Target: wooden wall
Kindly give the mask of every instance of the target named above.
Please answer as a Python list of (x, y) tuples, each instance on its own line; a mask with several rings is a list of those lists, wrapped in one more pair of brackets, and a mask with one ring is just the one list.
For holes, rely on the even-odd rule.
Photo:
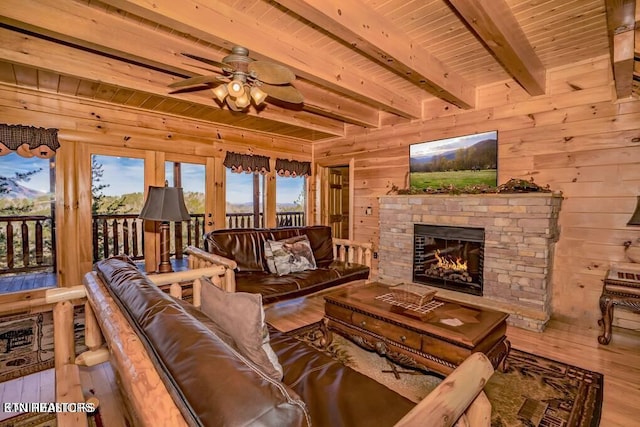
[[(536, 183), (563, 192), (564, 198), (560, 216), (561, 235), (556, 248), (553, 276), (553, 309), (555, 318), (596, 327), (599, 314), (598, 301), (605, 273), (612, 262), (626, 261), (622, 244), (625, 240), (640, 237), (640, 229), (625, 226), (635, 206), (636, 196), (640, 194), (640, 100), (615, 101), (609, 58), (604, 56), (568, 67), (548, 71), (547, 79), (547, 95), (531, 98), (517, 85), (504, 83), (482, 87), (479, 91), (478, 108), (471, 111), (462, 111), (436, 100), (424, 103), (425, 120), (408, 123), (390, 124), (377, 131), (352, 127), (344, 139), (314, 144), (314, 158), (321, 159), (324, 165), (354, 163), (355, 189), (354, 211), (355, 239), (370, 241), (378, 246), (378, 225), (377, 196), (384, 195), (394, 186), (407, 188), (409, 144), (498, 129), (499, 149), (499, 184), (511, 178), (534, 179)], [(640, 330), (640, 316), (617, 308), (615, 324)], [(365, 216), (366, 206), (374, 206), (373, 216)]]
[[(227, 151), (306, 161), (312, 160), (311, 144), (297, 139), (276, 138), (263, 134), (242, 132), (229, 127), (215, 126), (210, 123), (91, 100), (0, 84), (0, 121), (4, 123), (58, 128), (61, 147), (56, 156), (56, 220), (58, 252), (58, 285), (73, 286), (81, 283), (82, 274), (92, 269), (92, 256), (91, 239), (81, 237), (91, 235), (91, 182), (90, 157), (92, 153), (143, 158), (145, 162), (145, 185), (164, 185), (164, 161), (175, 161), (200, 163), (205, 165), (207, 177), (207, 213), (211, 212), (216, 224), (224, 224), (225, 207), (224, 168), (221, 163)], [(153, 247), (159, 245), (158, 234), (153, 228), (145, 227), (146, 267), (158, 265)], [(276, 178), (273, 170), (270, 183)]]

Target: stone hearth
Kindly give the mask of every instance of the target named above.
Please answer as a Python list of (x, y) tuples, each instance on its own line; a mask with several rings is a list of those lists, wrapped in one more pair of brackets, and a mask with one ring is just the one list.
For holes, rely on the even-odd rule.
[(557, 221), (562, 199), (561, 195), (550, 193), (525, 193), (520, 194), (444, 195), (404, 195), (380, 197), (379, 279), (385, 283), (412, 282), (414, 224), (443, 225), (469, 227), (483, 227), (485, 231), (483, 296), (476, 296), (437, 288), (438, 295), (511, 313), (508, 322), (516, 326), (539, 331), (543, 330), (551, 315), (551, 278), (554, 246), (559, 234)]

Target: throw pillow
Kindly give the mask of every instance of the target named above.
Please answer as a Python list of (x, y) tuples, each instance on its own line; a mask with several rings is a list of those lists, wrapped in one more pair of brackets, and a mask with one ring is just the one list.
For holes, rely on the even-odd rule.
[(303, 235), (277, 241), (266, 240), (265, 245), (265, 253), (269, 270), (281, 276), (293, 272), (297, 272), (316, 269), (316, 264), (311, 247), (310, 243), (306, 235)]
[(239, 292), (227, 292), (214, 285), (207, 277), (202, 277), (202, 287), (201, 310), (225, 332), (231, 336), (238, 352), (251, 361), (270, 377), (278, 381), (282, 381), (283, 373), (282, 367), (269, 343), (270, 338), (265, 320), (264, 311), (262, 305), (262, 296), (258, 294)]
[(269, 272), (273, 274), (278, 274), (278, 272), (275, 265), (274, 255), (271, 246), (271, 242), (276, 242), (269, 240), (265, 240), (264, 245), (264, 252), (265, 258)]

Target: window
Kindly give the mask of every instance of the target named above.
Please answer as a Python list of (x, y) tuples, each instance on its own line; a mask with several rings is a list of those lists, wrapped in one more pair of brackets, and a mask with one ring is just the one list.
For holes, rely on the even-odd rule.
[(276, 175), (276, 222), (278, 226), (302, 226), (306, 224), (305, 214), (306, 196), (306, 180), (304, 176), (294, 177), (287, 177)]
[(191, 217), (191, 221), (176, 222), (171, 224), (170, 231), (170, 252), (175, 258), (176, 267), (186, 268), (186, 262), (183, 256), (184, 249), (188, 246), (202, 247), (202, 235), (204, 231), (205, 203), (205, 165), (180, 162), (165, 162), (165, 179), (169, 186), (182, 188), (186, 207)]
[(92, 222), (93, 260), (97, 261), (113, 255), (122, 254), (128, 255), (133, 259), (140, 259), (144, 258), (143, 245), (143, 223), (138, 217), (144, 203), (144, 160), (135, 158), (100, 155), (93, 154), (91, 158), (91, 176), (92, 202), (91, 206)]
[(246, 173), (235, 173), (226, 168), (226, 224), (227, 228), (258, 228), (264, 226), (264, 214), (263, 200), (264, 176), (260, 174)]
[[(37, 157), (23, 157), (14, 152), (0, 157), (0, 271), (14, 273), (46, 270), (55, 271), (54, 201), (55, 187), (54, 159), (44, 159)], [(27, 246), (23, 248), (23, 242), (27, 242)], [(20, 289), (8, 289), (14, 291)]]

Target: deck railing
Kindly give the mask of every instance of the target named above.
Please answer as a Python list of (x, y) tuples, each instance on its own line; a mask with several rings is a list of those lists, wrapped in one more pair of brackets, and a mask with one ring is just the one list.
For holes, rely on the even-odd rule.
[[(55, 243), (53, 229), (53, 219), (49, 216), (0, 216), (0, 274), (4, 274), (48, 270), (54, 271), (56, 263)], [(93, 262), (119, 254), (125, 254), (135, 260), (144, 259), (144, 229), (142, 220), (138, 218), (138, 214), (97, 214), (92, 217)], [(171, 255), (182, 260), (183, 254), (182, 249), (191, 246), (202, 248), (202, 238), (204, 231), (204, 214), (191, 214), (191, 221), (172, 223), (170, 229), (170, 241)], [(257, 228), (264, 227), (264, 216), (259, 214), (258, 224), (254, 224), (254, 217), (252, 213), (229, 213), (226, 217), (226, 228)], [(303, 226), (305, 222), (304, 212), (277, 212), (276, 216), (277, 226)]]
[[(264, 227), (264, 218), (262, 213), (259, 214), (257, 224), (255, 224), (254, 215), (253, 213), (226, 213), (226, 228), (260, 228)], [(305, 225), (305, 217), (304, 212), (276, 212), (276, 224), (279, 226), (301, 226)]]
[(44, 270), (53, 270), (56, 264), (55, 255), (55, 243), (53, 229), (53, 220), (51, 216), (29, 215), (19, 216), (0, 216), (0, 274), (37, 271)]
[[(138, 214), (95, 214), (93, 218), (92, 234), (93, 244), (93, 254), (94, 262), (118, 254), (124, 254), (135, 260), (144, 259), (144, 229), (143, 220), (138, 218)], [(170, 227), (170, 254), (180, 260), (183, 256), (183, 249), (190, 245), (201, 247), (204, 227), (204, 214), (192, 214), (190, 221), (172, 223)]]

